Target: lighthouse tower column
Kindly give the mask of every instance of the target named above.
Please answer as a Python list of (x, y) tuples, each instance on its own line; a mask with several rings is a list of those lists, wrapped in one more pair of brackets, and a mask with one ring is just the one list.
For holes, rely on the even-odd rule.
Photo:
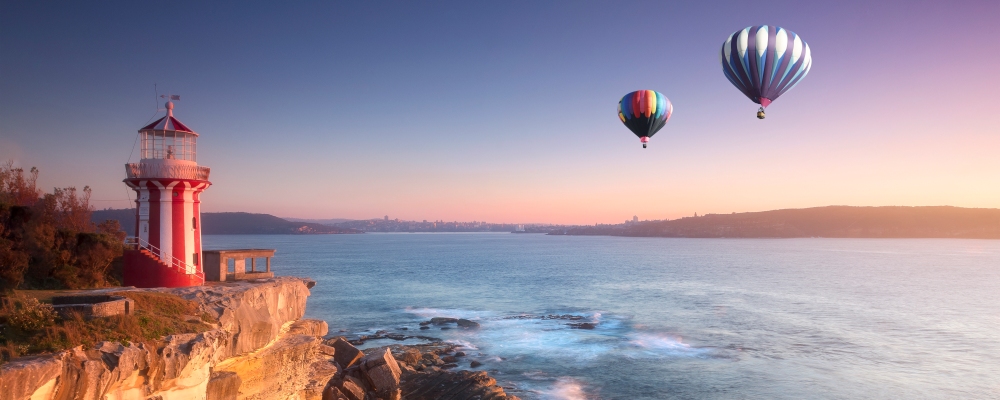
[(196, 152), (198, 135), (173, 116), (174, 103), (166, 102), (167, 115), (139, 130), (141, 145), (140, 162), (126, 164), (127, 179), (123, 181), (136, 192), (136, 236), (129, 238), (124, 260), (124, 285), (140, 287), (183, 287), (203, 284), (200, 208), (200, 194), (211, 184), (208, 180), (210, 168), (197, 165)]

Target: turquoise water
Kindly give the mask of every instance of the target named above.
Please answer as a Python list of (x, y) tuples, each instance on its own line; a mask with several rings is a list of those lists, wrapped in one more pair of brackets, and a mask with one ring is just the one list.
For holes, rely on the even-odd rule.
[[(328, 321), (332, 332), (353, 335), (385, 330), (438, 337), (468, 346), (467, 353), (523, 398), (554, 399), (767, 398), (1000, 398), (1000, 241), (926, 239), (703, 239), (585, 237), (478, 233), (470, 234), (374, 234), (350, 235), (204, 236), (205, 248), (277, 248), (273, 264), (278, 275), (307, 276), (317, 280), (306, 315)], [(417, 330), (419, 322), (434, 316), (464, 317), (480, 322), (480, 330)], [(598, 324), (594, 330), (570, 329), (566, 320), (540, 319), (547, 314), (573, 314)]]

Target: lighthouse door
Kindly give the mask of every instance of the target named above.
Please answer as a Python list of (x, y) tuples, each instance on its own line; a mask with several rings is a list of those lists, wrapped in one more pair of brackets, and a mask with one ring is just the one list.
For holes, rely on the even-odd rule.
[(148, 243), (149, 237), (149, 222), (147, 221), (141, 221), (140, 223), (138, 235), (141, 240)]

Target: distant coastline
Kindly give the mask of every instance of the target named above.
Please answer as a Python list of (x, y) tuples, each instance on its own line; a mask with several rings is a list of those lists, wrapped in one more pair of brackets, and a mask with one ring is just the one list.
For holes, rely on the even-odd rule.
[(830, 206), (823, 207), (726, 214), (709, 214), (672, 220), (629, 222), (623, 224), (568, 227), (551, 231), (549, 235), (590, 235), (644, 237), (707, 238), (803, 238), (814, 237), (837, 238), (937, 238), (1000, 239), (1000, 209), (983, 209), (942, 206), (916, 207), (869, 207)]
[[(702, 238), (800, 238), (817, 237), (840, 238), (943, 238), (1000, 239), (1000, 209), (968, 208), (945, 206), (910, 207), (874, 207), (829, 206), (821, 207), (726, 214), (709, 214), (671, 220), (633, 221), (616, 224), (574, 225), (489, 223), (480, 221), (465, 222), (451, 221), (408, 221), (386, 217), (364, 220), (327, 219), (323, 220), (283, 219), (272, 215), (235, 212), (202, 214), (203, 234), (336, 234), (378, 232), (424, 233), (475, 232), (543, 233), (549, 235)], [(93, 211), (93, 221), (117, 220), (130, 235), (134, 234), (135, 220), (134, 209)]]
[[(202, 233), (206, 235), (221, 234), (355, 234), (364, 232), (358, 230), (316, 223), (290, 221), (267, 214), (256, 214), (241, 212), (224, 212), (222, 213), (202, 213)], [(134, 209), (107, 209), (93, 211), (92, 221), (98, 223), (108, 220), (117, 220), (129, 236), (134, 236), (136, 224)]]

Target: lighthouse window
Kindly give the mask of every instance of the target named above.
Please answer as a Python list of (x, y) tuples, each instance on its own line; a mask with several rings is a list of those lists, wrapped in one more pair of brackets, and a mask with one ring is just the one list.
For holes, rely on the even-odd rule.
[(197, 219), (196, 217), (192, 217), (192, 227), (193, 229), (197, 229)]
[(197, 266), (198, 264), (199, 266), (199, 259), (198, 254), (199, 253), (195, 252), (192, 257), (193, 261), (193, 264)]
[(143, 131), (141, 134), (141, 157), (148, 159), (173, 159), (191, 161), (196, 161), (195, 153), (196, 149), (196, 136), (187, 133), (171, 131)]

